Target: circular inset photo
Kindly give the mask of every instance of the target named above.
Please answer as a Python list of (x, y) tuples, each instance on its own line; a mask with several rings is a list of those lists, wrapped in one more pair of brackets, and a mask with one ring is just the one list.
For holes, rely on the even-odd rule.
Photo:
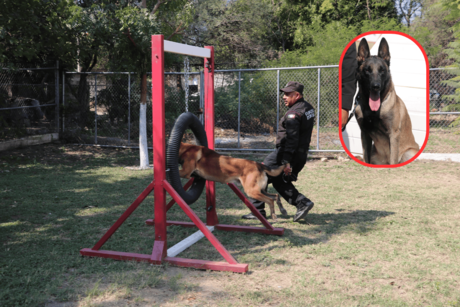
[(411, 37), (404, 33), (388, 31), (380, 32), (376, 31), (365, 33), (355, 38), (343, 51), (339, 69), (339, 110), (340, 136), (342, 145), (346, 152), (356, 161), (361, 164), (372, 167), (398, 167), (414, 161), (423, 150), (427, 143), (429, 130), (429, 67), (427, 57), (421, 45)]

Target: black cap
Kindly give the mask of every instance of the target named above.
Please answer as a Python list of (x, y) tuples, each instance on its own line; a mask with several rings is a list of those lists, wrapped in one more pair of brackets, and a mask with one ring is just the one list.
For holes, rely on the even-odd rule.
[(304, 85), (298, 82), (292, 81), (291, 81), (286, 84), (285, 88), (280, 89), (280, 91), (289, 93), (294, 91), (299, 92), (302, 96), (303, 94)]

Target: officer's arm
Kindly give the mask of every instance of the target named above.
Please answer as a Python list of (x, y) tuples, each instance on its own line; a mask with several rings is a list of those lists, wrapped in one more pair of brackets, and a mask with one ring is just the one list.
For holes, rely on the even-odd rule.
[(356, 75), (355, 77), (357, 67), (356, 52), (356, 47), (353, 43), (347, 50), (344, 56), (342, 63), (342, 109), (351, 110), (353, 106), (353, 98), (356, 92)]
[(300, 116), (296, 114), (293, 117), (288, 115), (285, 121), (286, 133), (286, 140), (284, 150), (283, 159), (282, 157), (283, 164), (287, 163), (291, 163), (294, 153), (298, 148), (300, 132)]

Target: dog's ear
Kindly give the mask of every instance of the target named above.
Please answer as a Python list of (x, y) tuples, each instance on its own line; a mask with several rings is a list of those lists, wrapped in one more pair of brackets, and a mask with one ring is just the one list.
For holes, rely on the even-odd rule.
[(358, 49), (358, 53), (357, 57), (358, 67), (370, 56), (370, 52), (368, 44), (366, 39), (364, 38), (363, 38), (360, 43)]
[(390, 65), (390, 60), (391, 58), (389, 50), (389, 46), (385, 38), (382, 38), (382, 39), (379, 46), (378, 55), (381, 58), (386, 62), (389, 67)]

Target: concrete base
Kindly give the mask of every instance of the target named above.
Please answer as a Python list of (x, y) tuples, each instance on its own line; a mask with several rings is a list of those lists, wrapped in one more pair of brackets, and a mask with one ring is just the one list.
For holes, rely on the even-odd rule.
[(460, 162), (460, 154), (438, 153), (423, 153), (416, 159), (419, 160), (430, 160), (445, 161)]
[[(178, 243), (167, 250), (167, 257), (175, 257), (180, 253), (201, 239), (205, 237), (205, 235), (200, 231), (196, 232), (185, 239), (179, 242)], [(214, 230), (214, 226), (206, 226), (212, 233)]]
[(50, 134), (36, 135), (23, 138), (19, 139), (12, 140), (4, 142), (0, 142), (0, 151), (2, 151), (14, 149), (22, 147), (27, 147), (27, 146), (43, 144), (52, 142), (59, 139), (59, 134), (57, 133), (52, 133)]

